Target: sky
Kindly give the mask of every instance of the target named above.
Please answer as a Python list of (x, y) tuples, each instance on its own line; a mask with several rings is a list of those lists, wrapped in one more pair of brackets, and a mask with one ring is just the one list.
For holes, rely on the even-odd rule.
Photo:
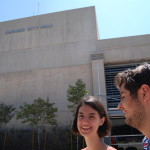
[(44, 14), (57, 12), (61, 11), (74, 9), (92, 6), (95, 6), (98, 25), (100, 35), (100, 39), (121, 38), (119, 37), (136, 36), (141, 35), (150, 34), (150, 0), (52, 0), (0, 0), (0, 22), (1, 22), (18, 19), (28, 17)]

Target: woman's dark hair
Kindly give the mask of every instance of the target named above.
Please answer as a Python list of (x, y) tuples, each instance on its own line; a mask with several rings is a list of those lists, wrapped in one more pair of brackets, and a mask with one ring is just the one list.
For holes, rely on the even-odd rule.
[(110, 120), (107, 114), (103, 105), (96, 97), (90, 96), (85, 96), (87, 97), (83, 97), (80, 101), (76, 110), (75, 116), (73, 121), (72, 128), (71, 127), (72, 133), (73, 133), (77, 135), (80, 134), (77, 127), (78, 113), (80, 107), (84, 105), (87, 105), (91, 107), (98, 112), (98, 113), (100, 117), (101, 118), (105, 117), (105, 120), (102, 126), (99, 126), (98, 131), (98, 136), (101, 138), (109, 134), (111, 130), (111, 125)]

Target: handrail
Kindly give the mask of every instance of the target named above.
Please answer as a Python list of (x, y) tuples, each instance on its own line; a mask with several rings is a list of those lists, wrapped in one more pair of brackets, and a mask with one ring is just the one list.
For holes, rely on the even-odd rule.
[(108, 137), (110, 140), (110, 145), (121, 145), (119, 146), (124, 145), (142, 145), (142, 137), (144, 137), (144, 135), (142, 134), (134, 134), (132, 135), (116, 135), (106, 136), (106, 140)]
[(141, 143), (136, 143), (132, 142), (134, 143), (130, 142), (132, 143), (122, 143), (110, 144), (113, 145), (120, 145), (118, 146), (125, 145), (142, 145), (142, 141)]
[(117, 135), (105, 136), (108, 137), (124, 137), (137, 136), (145, 136), (142, 134), (135, 134), (131, 135)]

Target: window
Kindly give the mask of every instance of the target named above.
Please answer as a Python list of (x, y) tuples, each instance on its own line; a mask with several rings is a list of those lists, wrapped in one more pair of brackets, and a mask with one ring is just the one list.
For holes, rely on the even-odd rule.
[(131, 68), (132, 69), (141, 64), (143, 63), (140, 62), (138, 63), (134, 63), (120, 64), (112, 65), (108, 64), (110, 65), (105, 65), (105, 74), (106, 90), (107, 100), (108, 110), (112, 108), (117, 108), (118, 105), (120, 101), (120, 94), (117, 88), (115, 87), (114, 82), (114, 78), (117, 73)]

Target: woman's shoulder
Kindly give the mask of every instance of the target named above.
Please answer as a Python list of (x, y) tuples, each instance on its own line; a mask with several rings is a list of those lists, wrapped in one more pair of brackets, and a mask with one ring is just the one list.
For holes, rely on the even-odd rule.
[(82, 148), (84, 149), (80, 149), (83, 150), (87, 150), (87, 148)]
[[(116, 150), (114, 147), (108, 146), (107, 150)], [(87, 150), (87, 146), (86, 148), (80, 149), (83, 150)]]
[(116, 150), (116, 148), (109, 146), (108, 146), (107, 150)]

